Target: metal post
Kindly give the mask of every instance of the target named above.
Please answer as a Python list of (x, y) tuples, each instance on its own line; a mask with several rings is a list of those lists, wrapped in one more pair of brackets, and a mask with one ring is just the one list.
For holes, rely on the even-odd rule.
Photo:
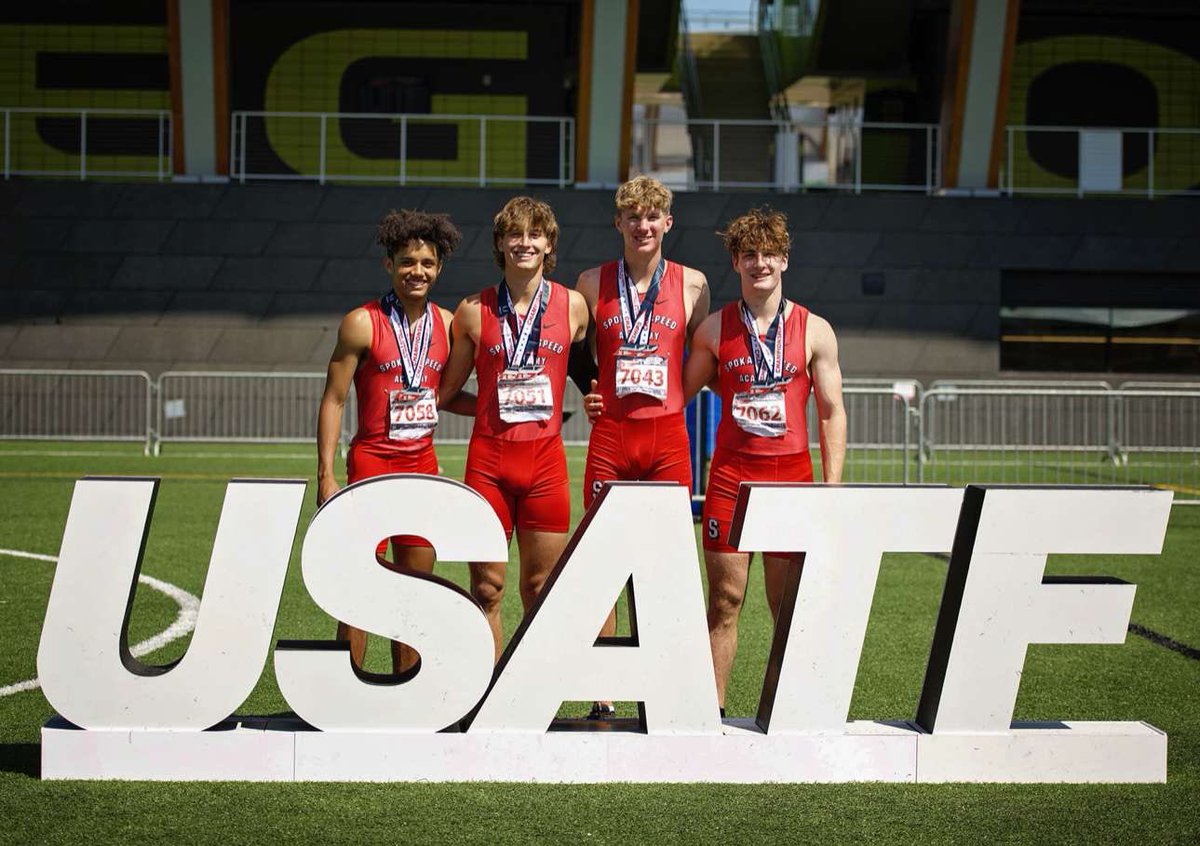
[[(1075, 130), (1077, 138), (1076, 140), (1077, 156), (1077, 160), (1082, 162), (1082, 152), (1080, 148), (1082, 144), (1082, 130)], [(1077, 171), (1077, 198), (1082, 198), (1084, 194), (1082, 182), (1082, 166)]]
[(245, 184), (246, 172), (246, 137), (248, 133), (248, 115), (243, 112), (242, 119), (240, 145), (241, 149), (240, 162), (241, 166), (240, 173), (240, 180), (241, 184)]
[(319, 156), (319, 184), (324, 185), (325, 181), (326, 157), (326, 139), (327, 117), (327, 113), (321, 113), (319, 121), (320, 131)]
[(713, 121), (713, 191), (719, 190), (720, 149), (720, 123), (717, 121)]
[(5, 124), (4, 147), (4, 177), (7, 181), (11, 176), (11, 163), (10, 159), (11, 155), (11, 111), (5, 108)]
[(1014, 150), (1014, 145), (1013, 130), (1011, 126), (1006, 127), (1007, 148), (1006, 152), (1007, 156), (1008, 196), (1012, 198), (1014, 190), (1014, 174), (1013, 170)]
[(400, 120), (400, 186), (406, 185), (407, 179), (407, 116), (401, 113)]
[(567, 156), (566, 149), (566, 126), (564, 117), (558, 120), (559, 126), (559, 187), (564, 188), (566, 184), (566, 160)]
[(80, 181), (86, 180), (87, 171), (86, 166), (87, 147), (86, 142), (87, 116), (87, 109), (81, 110), (81, 130), (80, 153)]
[(229, 147), (230, 155), (233, 160), (230, 163), (228, 176), (231, 180), (237, 171), (236, 161), (237, 141), (237, 131), (238, 113), (234, 112), (230, 121), (230, 130)]
[(857, 139), (855, 145), (855, 162), (854, 166), (855, 194), (861, 194), (862, 186), (862, 175), (861, 171), (862, 157), (862, 147), (864, 134), (862, 123), (856, 124), (857, 134)]
[(1155, 150), (1155, 130), (1152, 128), (1148, 130), (1148, 166), (1147, 175), (1148, 183), (1147, 188), (1148, 194), (1148, 198), (1154, 199), (1154, 172)]
[(927, 196), (932, 194), (933, 183), (932, 164), (933, 157), (932, 152), (933, 143), (932, 140), (932, 126), (927, 124), (925, 129), (926, 139), (926, 192)]
[(575, 161), (574, 157), (575, 139), (575, 122), (573, 118), (568, 118), (569, 140), (570, 138), (568, 161), (569, 182), (573, 184), (575, 181)]
[(485, 187), (487, 183), (486, 176), (486, 116), (480, 115), (479, 145), (479, 187)]
[(163, 154), (164, 142), (163, 138), (164, 124), (164, 112), (160, 111), (158, 117), (158, 134), (157, 177), (160, 182), (163, 180), (164, 175), (163, 160), (164, 162)]

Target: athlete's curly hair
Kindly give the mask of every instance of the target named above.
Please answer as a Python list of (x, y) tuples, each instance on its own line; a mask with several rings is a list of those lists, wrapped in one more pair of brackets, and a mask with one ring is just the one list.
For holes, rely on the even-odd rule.
[(391, 258), (411, 241), (422, 241), (434, 247), (439, 263), (443, 262), (451, 255), (461, 242), (461, 233), (447, 214), (432, 213), (408, 209), (396, 210), (392, 209), (380, 222), (377, 229), (376, 241), (384, 247), (387, 256)]
[(543, 268), (545, 273), (552, 272), (556, 264), (556, 249), (559, 232), (558, 224), (551, 206), (545, 202), (526, 196), (518, 196), (509, 200), (501, 210), (495, 215), (493, 225), (493, 257), (498, 267), (503, 270), (505, 265), (504, 254), (501, 243), (508, 234), (537, 230), (546, 236), (551, 250), (545, 257)]
[(664, 214), (669, 214), (674, 196), (670, 189), (657, 179), (642, 175), (627, 181), (620, 186), (615, 195), (615, 206), (618, 215), (625, 210), (641, 208), (646, 209), (657, 209)]
[(716, 233), (721, 237), (728, 252), (735, 258), (745, 251), (758, 251), (776, 253), (784, 256), (790, 251), (791, 241), (787, 226), (788, 222), (785, 214), (766, 206), (752, 209), (731, 221), (725, 230)]

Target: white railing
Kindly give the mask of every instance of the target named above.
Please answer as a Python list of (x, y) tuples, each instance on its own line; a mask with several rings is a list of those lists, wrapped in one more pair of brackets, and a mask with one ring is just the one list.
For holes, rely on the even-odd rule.
[(1173, 488), (1181, 495), (1200, 496), (1200, 391), (1176, 388), (1155, 390), (1093, 387), (998, 387), (953, 385), (930, 388), (922, 397), (917, 423), (921, 427), (918, 481), (954, 483), (1151, 484)]
[(696, 120), (636, 117), (632, 123), (631, 172), (655, 176), (673, 188), (684, 190), (765, 189), (785, 191), (828, 189), (860, 193), (864, 190), (933, 193), (940, 187), (940, 128), (933, 124), (839, 121), (816, 124), (771, 120), (711, 119)]
[(564, 187), (574, 182), (575, 123), (573, 118), (514, 115), (456, 114), (384, 114), (234, 111), (230, 126), (231, 178), (237, 180), (299, 180), (407, 184), (462, 184), (483, 187), (495, 185), (553, 185)]
[(135, 371), (0, 369), (0, 440), (73, 440), (141, 442), (148, 453), (153, 445), (152, 415), (154, 404), (153, 382), (147, 372)]
[[(846, 379), (843, 391), (849, 428), (845, 482), (950, 483), (1149, 484), (1173, 488), (1180, 497), (1200, 498), (1200, 384), (1131, 382), (1114, 389), (1103, 381), (1056, 382), (1052, 388), (1032, 382), (965, 380), (923, 388), (918, 381), (903, 379)], [(143, 371), (107, 371), (0, 369), (0, 439), (136, 441), (155, 454), (162, 443), (214, 442), (313, 443), (325, 374), (314, 372), (166, 372), (154, 381)], [(692, 430), (700, 480), (720, 416), (719, 405), (707, 391), (699, 400)], [(590, 432), (578, 390), (566, 389), (564, 441), (585, 444)], [(471, 436), (472, 418), (448, 413), (442, 416), (435, 439), (440, 443), (465, 442)], [(357, 410), (352, 392), (343, 417), (343, 445), (355, 432)], [(808, 419), (813, 451), (818, 449), (815, 403), (809, 402)]]
[(1200, 128), (1166, 128), (1047, 126), (1009, 125), (1006, 129), (1005, 169), (1000, 182), (1007, 194), (1063, 194), (1081, 197), (1087, 194), (1127, 194), (1150, 197), (1173, 195), (1200, 195), (1195, 186), (1200, 185)]
[(14, 176), (76, 177), (82, 181), (92, 177), (123, 177), (169, 179), (172, 174), (172, 119), (170, 110), (93, 108), (4, 107), (3, 111), (3, 175), (6, 180)]

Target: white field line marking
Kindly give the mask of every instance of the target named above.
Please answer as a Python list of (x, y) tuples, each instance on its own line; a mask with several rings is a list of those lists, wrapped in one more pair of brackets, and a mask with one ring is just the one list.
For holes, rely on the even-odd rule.
[[(139, 573), (138, 581), (163, 594), (177, 603), (179, 610), (174, 621), (167, 629), (133, 646), (130, 652), (135, 658), (157, 650), (175, 640), (185, 636), (195, 628), (200, 602), (198, 597), (168, 582)], [(39, 680), (35, 678), (0, 687), (0, 698), (41, 687)], [(18, 550), (0, 549), (0, 555), (57, 563), (58, 557)]]

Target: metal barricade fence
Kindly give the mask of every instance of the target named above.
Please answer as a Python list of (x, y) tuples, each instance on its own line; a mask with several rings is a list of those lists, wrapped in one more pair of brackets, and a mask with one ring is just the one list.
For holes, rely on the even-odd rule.
[[(163, 373), (159, 379), (159, 400), (156, 410), (156, 444), (171, 442), (220, 442), (303, 443), (316, 442), (317, 414), (326, 374), (315, 372), (266, 372), (180, 371)], [(578, 391), (568, 385), (564, 398), (564, 412), (568, 414), (563, 427), (563, 439), (568, 443), (587, 443), (589, 430)], [(441, 443), (464, 443), (469, 440), (474, 418), (442, 411), (434, 441)], [(344, 447), (357, 431), (357, 397), (351, 388), (343, 414), (341, 440)], [(476, 392), (474, 375), (466, 383), (464, 390)]]
[[(864, 380), (847, 380), (843, 388), (843, 399), (847, 417), (847, 448), (842, 481), (853, 483), (909, 483), (914, 475), (911, 468), (916, 440), (916, 401), (919, 396), (919, 383), (912, 380)], [(807, 425), (816, 476), (820, 478), (819, 453), (819, 422), (815, 398), (810, 397), (806, 409)], [(718, 401), (714, 415), (698, 414), (692, 416), (691, 438), (694, 450), (702, 438), (701, 427), (712, 429), (719, 422), (721, 409)], [(711, 454), (701, 450), (696, 455), (695, 473), (703, 480)]]
[[(158, 443), (177, 442), (315, 442), (317, 411), (323, 391), (325, 373), (268, 372), (168, 371), (160, 375), (156, 433)], [(345, 415), (350, 415), (353, 406), (348, 401)]]
[(143, 442), (148, 453), (152, 445), (151, 410), (153, 403), (151, 379), (147, 373), (139, 371), (0, 369), (0, 439), (25, 439), (124, 441)]
[(957, 484), (980, 483), (1047, 484), (1144, 484), (1172, 488), (1185, 497), (1200, 495), (1200, 391), (1154, 391), (1052, 388), (996, 388), (950, 386), (931, 388), (923, 397), (917, 419), (921, 428), (918, 481)]
[[(1102, 383), (1079, 383), (1086, 387), (1028, 387), (1029, 383), (996, 387), (1000, 383), (937, 385), (924, 392), (911, 380), (847, 380), (843, 390), (849, 428), (844, 481), (895, 483), (1145, 484), (1171, 488), (1182, 498), (1200, 498), (1200, 385), (1137, 383), (1115, 390)], [(143, 371), (0, 369), (0, 439), (136, 441), (149, 452), (166, 442), (215, 442), (310, 443), (315, 441), (317, 412), (324, 384), (324, 373), (224, 372), (165, 372), (156, 383)], [(564, 441), (586, 444), (590, 432), (579, 392), (569, 386), (564, 397)], [(469, 440), (473, 418), (444, 412), (435, 438), (444, 444)], [(353, 436), (358, 413), (352, 391), (343, 412), (342, 444)], [(807, 409), (812, 449), (819, 450), (815, 401)]]

